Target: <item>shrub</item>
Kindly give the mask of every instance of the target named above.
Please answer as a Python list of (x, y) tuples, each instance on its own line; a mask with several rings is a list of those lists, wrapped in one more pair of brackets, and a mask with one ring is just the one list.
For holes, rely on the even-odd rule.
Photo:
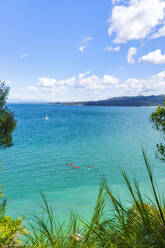
[(21, 245), (21, 233), (22, 235), (25, 231), (25, 230), (22, 224), (23, 220), (23, 218), (18, 218), (14, 219), (10, 218), (12, 217), (6, 216), (2, 218), (1, 217), (0, 224), (0, 241), (1, 247), (12, 247), (16, 246)]

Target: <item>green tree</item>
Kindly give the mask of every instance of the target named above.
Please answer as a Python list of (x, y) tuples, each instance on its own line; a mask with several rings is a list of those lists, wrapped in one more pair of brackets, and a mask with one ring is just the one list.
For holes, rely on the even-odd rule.
[(10, 111), (6, 105), (6, 101), (8, 96), (9, 91), (9, 87), (7, 86), (6, 85), (4, 81), (0, 81), (0, 149), (4, 149), (8, 147), (12, 146), (13, 142), (12, 136), (12, 132), (13, 132), (16, 126), (16, 121), (14, 118), (14, 113)]
[[(23, 220), (23, 218), (18, 218), (14, 219), (10, 218), (12, 217), (6, 216), (7, 208), (7, 204), (5, 200), (3, 200), (0, 204), (0, 247), (18, 247), (19, 245), (19, 236), (24, 232), (24, 228), (22, 224)], [(12, 134), (16, 126), (16, 121), (14, 117), (14, 113), (11, 111), (9, 109), (6, 105), (6, 101), (8, 96), (9, 91), (9, 87), (6, 85), (4, 81), (0, 81), (0, 149), (5, 149), (8, 147), (12, 146), (13, 144)], [(0, 184), (0, 197), (3, 197), (1, 189), (2, 187)]]
[[(12, 137), (12, 133), (14, 130), (16, 126), (16, 121), (14, 118), (14, 113), (9, 110), (6, 105), (6, 101), (8, 96), (9, 91), (9, 87), (7, 87), (4, 81), (0, 81), (0, 149), (4, 149), (13, 145)], [(0, 197), (3, 197), (1, 189), (2, 187), (0, 184)], [(1, 171), (1, 166), (0, 169)]]
[[(163, 106), (158, 106), (155, 111), (155, 112), (152, 113), (150, 117), (150, 121), (152, 122), (154, 128), (162, 133), (163, 138), (165, 141), (165, 101)], [(157, 147), (156, 157), (164, 161), (165, 161), (165, 144), (163, 144), (162, 142), (156, 145)]]

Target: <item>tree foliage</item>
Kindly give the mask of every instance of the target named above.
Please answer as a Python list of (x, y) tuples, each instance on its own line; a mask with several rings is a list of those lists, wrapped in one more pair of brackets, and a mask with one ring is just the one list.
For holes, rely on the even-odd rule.
[(0, 149), (4, 149), (8, 147), (12, 146), (13, 142), (12, 136), (12, 132), (13, 132), (16, 126), (16, 121), (14, 118), (14, 113), (10, 111), (6, 105), (6, 101), (8, 96), (9, 91), (9, 87), (7, 86), (6, 85), (4, 81), (0, 81)]
[[(6, 200), (5, 200), (0, 203), (0, 248), (3, 247), (3, 248), (12, 247), (20, 247), (21, 234), (25, 232), (24, 226), (22, 225), (23, 221), (23, 218), (19, 218), (13, 219), (9, 216), (6, 216), (7, 209), (7, 205)], [(6, 105), (6, 101), (8, 96), (9, 91), (9, 87), (7, 86), (6, 85), (4, 81), (0, 81), (0, 149), (4, 149), (8, 147), (12, 146), (13, 142), (12, 137), (12, 133), (14, 130), (16, 126), (16, 121), (14, 117), (14, 113), (10, 111)], [(0, 184), (0, 197), (3, 197), (1, 189), (2, 187)]]
[(9, 216), (4, 216), (0, 221), (0, 247), (7, 248), (21, 247), (20, 245), (21, 239), (21, 235), (25, 233), (26, 232), (24, 227), (23, 224), (23, 218), (19, 218), (13, 219)]
[[(158, 108), (156, 108), (155, 112), (152, 113), (150, 117), (150, 121), (152, 122), (154, 128), (162, 133), (163, 137), (164, 140), (165, 138), (165, 101), (163, 106), (158, 106)], [(157, 147), (157, 152), (156, 154), (157, 158), (158, 158), (165, 161), (165, 143), (164, 145), (161, 141), (161, 143), (156, 145)]]

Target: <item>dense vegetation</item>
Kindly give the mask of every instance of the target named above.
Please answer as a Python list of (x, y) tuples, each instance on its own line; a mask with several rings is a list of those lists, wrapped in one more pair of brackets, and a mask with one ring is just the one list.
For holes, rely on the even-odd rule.
[[(16, 126), (16, 121), (14, 118), (14, 113), (9, 110), (6, 105), (6, 102), (9, 91), (9, 87), (6, 86), (5, 82), (1, 81), (0, 82), (0, 149), (5, 149), (13, 145), (12, 134)], [(6, 217), (7, 208), (7, 204), (5, 200), (3, 200), (1, 201), (0, 202), (0, 247), (14, 247), (14, 245), (18, 244), (19, 241), (18, 232), (21, 233), (24, 229), (22, 225), (22, 223), (23, 219), (21, 218), (12, 219), (11, 217), (7, 216)], [(0, 198), (2, 199), (3, 197), (2, 191), (0, 191)], [(1, 184), (0, 186), (0, 190), (2, 188)]]
[(12, 133), (14, 130), (16, 126), (16, 121), (14, 118), (14, 113), (10, 111), (6, 105), (6, 101), (8, 96), (9, 91), (9, 87), (7, 87), (3, 81), (0, 81), (0, 149), (4, 149), (13, 145), (12, 137)]
[[(156, 111), (151, 114), (150, 119), (152, 123), (154, 128), (156, 128), (156, 130), (160, 131), (163, 137), (163, 142), (165, 139), (165, 101), (163, 106), (159, 106), (156, 110)], [(161, 142), (162, 143), (155, 145), (157, 146), (157, 150), (156, 157), (164, 161), (165, 161), (165, 144)]]

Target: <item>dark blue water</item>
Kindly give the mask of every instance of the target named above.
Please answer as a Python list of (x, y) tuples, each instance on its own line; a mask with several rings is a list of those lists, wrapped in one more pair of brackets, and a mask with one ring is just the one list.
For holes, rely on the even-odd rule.
[[(3, 151), (0, 151), (0, 162), (3, 168), (0, 178), (0, 182), (3, 186), (3, 190), (8, 202), (8, 213), (12, 215), (23, 215), (27, 216), (39, 210), (39, 206), (41, 203), (40, 191), (46, 194), (49, 204), (53, 206), (58, 216), (64, 217), (72, 211), (87, 217), (90, 215), (95, 202), (101, 179), (105, 176), (108, 182), (117, 193), (123, 197), (127, 197), (120, 171), (121, 168), (125, 170), (130, 178), (137, 176), (140, 182), (145, 186), (147, 181), (146, 171), (141, 150), (143, 146), (146, 151), (149, 159), (152, 164), (157, 182), (163, 188), (164, 186), (165, 164), (155, 160), (154, 155), (155, 143), (161, 140), (158, 132), (153, 129), (149, 120), (149, 115), (155, 109), (147, 107), (97, 107), (59, 106), (47, 104), (12, 104), (8, 106), (15, 111), (17, 121), (17, 127), (14, 133), (14, 146)], [(67, 163), (73, 163), (81, 168), (73, 170), (70, 166), (66, 166)], [(47, 113), (49, 120), (44, 120)], [(89, 170), (88, 166), (95, 166)]]

